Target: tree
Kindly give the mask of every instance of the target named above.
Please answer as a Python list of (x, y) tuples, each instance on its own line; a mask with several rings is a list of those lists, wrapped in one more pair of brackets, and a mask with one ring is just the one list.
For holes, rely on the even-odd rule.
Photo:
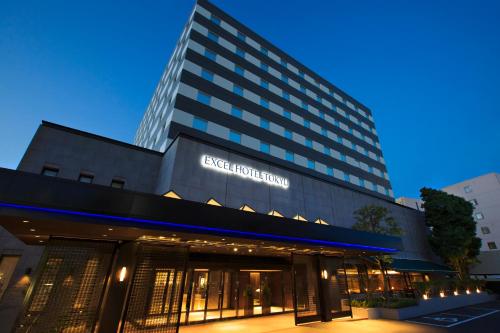
[[(352, 228), (355, 230), (366, 231), (385, 235), (398, 236), (402, 235), (402, 229), (394, 218), (390, 215), (390, 211), (385, 207), (373, 205), (367, 205), (354, 212), (354, 216), (357, 221)], [(382, 274), (384, 285), (384, 294), (387, 295), (388, 291), (388, 278), (386, 272), (387, 266), (392, 263), (392, 257), (389, 255), (375, 255), (373, 258), (377, 264)]]
[(458, 275), (461, 280), (467, 279), (469, 275), (468, 270), (470, 264), (477, 262), (476, 258), (479, 253), (481, 245), (481, 241), (476, 235), (476, 223), (473, 218), (472, 214), (474, 209), (472, 204), (464, 199), (438, 190), (427, 188), (421, 188), (421, 197), (424, 202), (425, 216), (426, 224), (430, 227), (431, 231), (429, 238), (429, 242), (434, 252), (457, 271)]

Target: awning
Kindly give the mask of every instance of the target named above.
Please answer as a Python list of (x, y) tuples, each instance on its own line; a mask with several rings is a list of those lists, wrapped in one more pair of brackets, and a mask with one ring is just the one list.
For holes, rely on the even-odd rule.
[(394, 259), (390, 266), (394, 270), (402, 272), (429, 272), (450, 273), (454, 273), (454, 270), (447, 266), (428, 261), (421, 260), (399, 259)]

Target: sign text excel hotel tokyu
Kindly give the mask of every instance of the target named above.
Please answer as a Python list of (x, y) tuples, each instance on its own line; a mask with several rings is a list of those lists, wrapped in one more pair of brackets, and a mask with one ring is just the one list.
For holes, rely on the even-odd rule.
[[(426, 245), (426, 230), (421, 213), (395, 204), (374, 121), (368, 108), (206, 0), (197, 1), (172, 56), (159, 81), (137, 131), (133, 145), (51, 123), (41, 123), (16, 170), (0, 169), (0, 225), (28, 246), (24, 252), (10, 252), (8, 289), (2, 290), (9, 300), (9, 318), (1, 321), (15, 332), (149, 332), (176, 332), (180, 326), (216, 320), (293, 313), (295, 324), (350, 315), (350, 299), (381, 287), (381, 274), (368, 257), (379, 253), (396, 255), (390, 275), (392, 291), (409, 290), (412, 282), (422, 280), (427, 273), (421, 264), (432, 257)], [(354, 211), (368, 204), (387, 207), (406, 232), (399, 238), (352, 230)]]

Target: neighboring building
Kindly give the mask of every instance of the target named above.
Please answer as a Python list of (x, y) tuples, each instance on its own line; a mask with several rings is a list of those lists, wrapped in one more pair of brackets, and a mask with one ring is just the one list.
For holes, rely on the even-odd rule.
[[(477, 224), (476, 235), (482, 240), (481, 253), (478, 258), (480, 262), (471, 268), (471, 274), (482, 278), (486, 278), (490, 280), (500, 280), (500, 178), (500, 174), (496, 173), (490, 173), (477, 177), (452, 185), (444, 187), (442, 190), (450, 194), (461, 197), (470, 202), (474, 207), (474, 211), (473, 215)], [(405, 197), (396, 199), (397, 203), (417, 210), (424, 211), (423, 206), (423, 200)]]
[(423, 205), (423, 201), (421, 199), (417, 199), (408, 197), (401, 197), (396, 199), (396, 203), (419, 211), (424, 211)]
[(496, 281), (500, 281), (500, 174), (496, 173), (490, 173), (477, 177), (452, 185), (442, 188), (445, 192), (462, 197), (474, 205), (474, 218), (477, 223), (476, 235), (482, 239), (481, 253), (478, 258), (479, 262), (471, 268), (471, 274), (485, 279)]
[(496, 173), (490, 173), (452, 185), (444, 187), (442, 190), (450, 194), (462, 197), (474, 205), (474, 218), (477, 223), (477, 236), (482, 239), (482, 244), (481, 251), (494, 251), (499, 250), (500, 246), (500, 174)]
[[(140, 147), (47, 122), (40, 125), (16, 170), (0, 169), (0, 221), (3, 228), (25, 243), (21, 244), (2, 230), (1, 270), (5, 268), (4, 296), (0, 301), (1, 332), (65, 332), (134, 333), (176, 332), (180, 325), (294, 311), (295, 324), (350, 315), (349, 298), (368, 292), (379, 292), (383, 276), (369, 257), (379, 254), (392, 254), (396, 257), (389, 272), (391, 291), (405, 293), (426, 275), (450, 273), (449, 269), (433, 262), (435, 258), (428, 248), (423, 213), (394, 203), (370, 111), (205, 0), (199, 0), (141, 124), (135, 141)], [(369, 204), (386, 207), (405, 232), (401, 238), (352, 230), (354, 211)]]

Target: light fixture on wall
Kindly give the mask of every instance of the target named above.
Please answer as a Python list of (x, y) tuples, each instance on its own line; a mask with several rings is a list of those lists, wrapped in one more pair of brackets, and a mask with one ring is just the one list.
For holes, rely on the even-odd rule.
[(327, 280), (328, 278), (328, 273), (326, 269), (324, 269), (323, 271), (322, 269), (321, 275), (323, 279)]
[(119, 276), (119, 282), (123, 282), (125, 280), (127, 273), (127, 268), (124, 266), (123, 266), (120, 271)]

